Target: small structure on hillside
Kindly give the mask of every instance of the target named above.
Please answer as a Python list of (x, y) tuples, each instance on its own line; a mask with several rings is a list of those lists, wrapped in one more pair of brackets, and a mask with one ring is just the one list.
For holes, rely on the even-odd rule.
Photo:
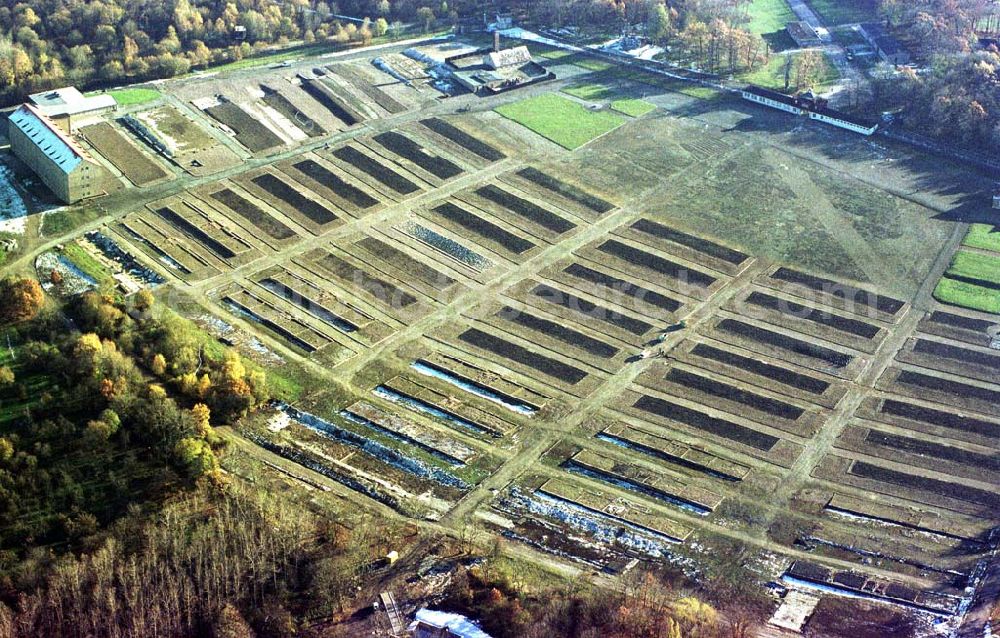
[(432, 610), (424, 608), (417, 611), (415, 619), (408, 628), (411, 638), (492, 638), (482, 630), (474, 623), (464, 616), (457, 614)]
[(789, 35), (800, 48), (804, 48), (818, 46), (821, 44), (821, 40), (815, 29), (807, 23), (802, 21), (788, 22), (785, 29)]
[(65, 131), (33, 104), (27, 102), (14, 111), (8, 118), (8, 135), (13, 153), (33, 170), (61, 201), (70, 203), (104, 194), (117, 182), (108, 170), (98, 162)]
[(71, 134), (76, 132), (81, 127), (98, 122), (103, 114), (116, 110), (118, 105), (113, 96), (105, 94), (86, 97), (76, 87), (64, 87), (29, 95), (28, 101), (64, 131)]
[(490, 49), (482, 49), (450, 57), (445, 60), (444, 69), (456, 83), (476, 94), (494, 94), (548, 80), (555, 79), (555, 75), (534, 61), (527, 47), (521, 46), (505, 49), (500, 48), (500, 34), (494, 31), (494, 47)]
[(992, 200), (992, 209), (996, 210), (1000, 210), (1000, 190), (994, 193)]
[(776, 109), (802, 116), (867, 136), (873, 135), (879, 126), (878, 122), (862, 117), (838, 111), (829, 107), (826, 100), (817, 97), (810, 93), (793, 96), (755, 85), (748, 85), (742, 92), (742, 97), (747, 100)]
[(911, 57), (895, 37), (890, 33), (882, 23), (867, 23), (860, 25), (859, 32), (874, 49), (880, 58), (887, 63), (895, 65), (903, 65), (909, 63)]

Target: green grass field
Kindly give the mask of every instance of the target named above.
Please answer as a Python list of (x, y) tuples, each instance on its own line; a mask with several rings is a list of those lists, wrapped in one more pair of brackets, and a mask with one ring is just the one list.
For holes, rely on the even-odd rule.
[(613, 100), (611, 104), (611, 108), (616, 111), (623, 113), (632, 117), (640, 117), (652, 111), (656, 110), (657, 106), (649, 102), (643, 100), (630, 98)]
[(563, 89), (563, 92), (578, 98), (591, 101), (597, 101), (611, 99), (621, 94), (604, 84), (598, 83), (587, 83), (570, 87)]
[(996, 284), (1000, 284), (1000, 254), (992, 255), (963, 250), (959, 250), (955, 255), (947, 274)]
[(572, 150), (618, 127), (626, 121), (623, 116), (609, 111), (591, 111), (579, 103), (554, 93), (548, 93), (495, 108), (497, 113), (524, 126), (563, 147)]
[(754, 33), (761, 34), (773, 33), (785, 29), (787, 23), (798, 20), (786, 0), (753, 0), (747, 11), (750, 17), (749, 30)]
[(869, 0), (811, 0), (809, 4), (814, 11), (819, 14), (827, 26), (831, 26), (848, 23), (859, 23), (874, 20), (877, 16), (876, 3)]
[(1000, 314), (1000, 291), (993, 289), (943, 277), (938, 283), (934, 292), (934, 297), (942, 302), (962, 307), (991, 313)]
[(112, 90), (107, 93), (113, 96), (118, 104), (122, 106), (127, 106), (146, 103), (159, 99), (162, 95), (158, 90), (147, 88), (127, 88), (129, 89)]
[(1000, 253), (1000, 227), (987, 224), (973, 224), (970, 229), (963, 242), (963, 245), (967, 246), (996, 252)]

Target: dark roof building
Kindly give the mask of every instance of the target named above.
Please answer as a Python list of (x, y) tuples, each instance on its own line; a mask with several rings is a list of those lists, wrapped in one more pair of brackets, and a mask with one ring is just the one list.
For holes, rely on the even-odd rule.
[(786, 31), (799, 47), (809, 47), (821, 45), (821, 40), (815, 29), (806, 22), (798, 21), (796, 22), (789, 22), (786, 26)]
[(910, 60), (910, 56), (895, 37), (890, 33), (882, 23), (865, 23), (860, 26), (860, 33), (873, 48), (881, 59), (890, 64), (897, 65), (907, 64)]

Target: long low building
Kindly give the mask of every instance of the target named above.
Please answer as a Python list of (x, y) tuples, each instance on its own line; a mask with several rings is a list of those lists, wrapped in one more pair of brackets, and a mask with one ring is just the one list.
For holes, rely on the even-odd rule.
[(867, 136), (873, 135), (878, 128), (878, 122), (862, 117), (845, 113), (829, 108), (825, 101), (810, 95), (804, 96), (790, 96), (780, 92), (754, 85), (750, 85), (742, 90), (742, 97), (747, 100), (773, 108), (812, 119)]
[(62, 202), (71, 203), (104, 194), (118, 182), (105, 167), (100, 164), (67, 133), (32, 104), (23, 104), (9, 116), (8, 135), (13, 153), (33, 170)]

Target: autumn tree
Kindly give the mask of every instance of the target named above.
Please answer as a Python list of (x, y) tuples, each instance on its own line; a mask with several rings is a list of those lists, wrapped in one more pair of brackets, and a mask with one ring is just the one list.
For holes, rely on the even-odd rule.
[(31, 320), (37, 315), (44, 302), (44, 293), (38, 281), (34, 279), (23, 279), (8, 277), (0, 281), (0, 323), (13, 323)]
[(8, 387), (14, 384), (15, 380), (15, 374), (9, 366), (2, 366), (0, 369), (0, 389)]

